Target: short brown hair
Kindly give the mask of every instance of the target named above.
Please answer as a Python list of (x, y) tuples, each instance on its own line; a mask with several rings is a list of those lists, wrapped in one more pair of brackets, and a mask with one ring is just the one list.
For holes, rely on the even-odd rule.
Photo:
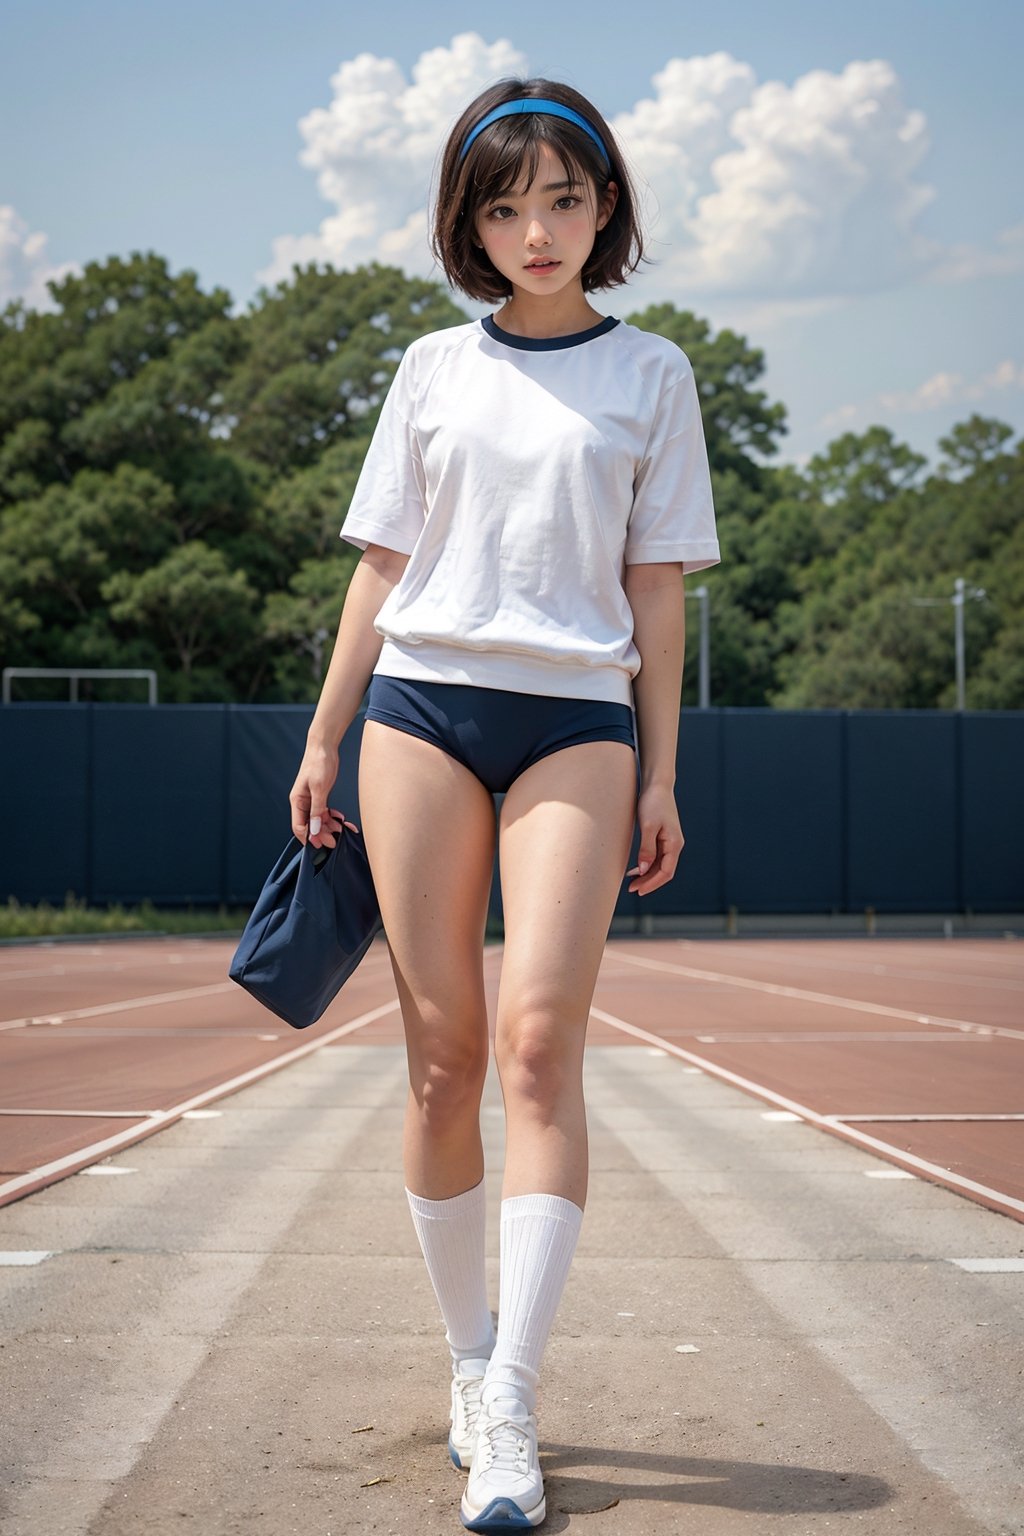
[[(540, 143), (548, 144), (561, 159), (568, 179), (575, 184), (593, 182), (598, 201), (611, 180), (618, 188), (617, 202), (607, 225), (597, 232), (594, 245), (580, 275), (584, 292), (621, 286), (645, 258), (632, 181), (607, 123), (588, 100), (568, 85), (539, 78), (506, 78), (484, 91), (467, 107), (452, 130), (444, 148), (430, 245), (450, 284), (476, 300), (489, 301), (510, 296), (513, 287), (472, 240), (477, 212), (484, 203), (509, 195), (525, 169), (531, 184), (537, 173)], [(463, 159), (462, 146), (473, 128), (494, 108), (528, 96), (554, 100), (581, 114), (592, 124), (606, 145), (610, 166), (590, 136), (575, 123), (545, 113), (518, 113), (490, 124), (476, 138)]]

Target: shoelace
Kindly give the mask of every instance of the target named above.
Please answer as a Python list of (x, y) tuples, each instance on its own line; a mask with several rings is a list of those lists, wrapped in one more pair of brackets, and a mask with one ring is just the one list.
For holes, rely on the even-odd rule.
[(487, 1467), (512, 1472), (525, 1472), (528, 1468), (529, 1438), (519, 1423), (496, 1414), (491, 1409), (483, 1427), (488, 1453)]
[(480, 1412), (480, 1394), (483, 1383), (483, 1378), (465, 1378), (455, 1377), (456, 1391), (461, 1403), (462, 1411), (467, 1427), (472, 1427), (475, 1416)]

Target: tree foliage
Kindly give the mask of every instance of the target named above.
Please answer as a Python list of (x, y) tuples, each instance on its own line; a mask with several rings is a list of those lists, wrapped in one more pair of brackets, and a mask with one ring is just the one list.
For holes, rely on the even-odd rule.
[(153, 666), (165, 700), (304, 700), (316, 697), (333, 634), (358, 552), (337, 536), (386, 389), (405, 347), (419, 334), (466, 319), (438, 286), (377, 265), (349, 273), (296, 267), (292, 281), (260, 292), (245, 314), (229, 317), (230, 297), (223, 289), (202, 295), (191, 271), (173, 276), (161, 257), (135, 253), (128, 262), (115, 258), (50, 286), (57, 310), (38, 314), (15, 302), (0, 316), (0, 648), (5, 666)]
[[(404, 349), (420, 334), (466, 320), (442, 287), (376, 264), (347, 273), (309, 265), (233, 316), (227, 291), (202, 292), (192, 271), (173, 274), (159, 255), (133, 253), (50, 284), (55, 310), (37, 314), (15, 301), (0, 316), (0, 654), (4, 665), (155, 667), (164, 700), (314, 701), (318, 693), (358, 551), (337, 537), (383, 398)], [(880, 425), (838, 437), (801, 469), (772, 464), (786, 431), (786, 408), (761, 389), (764, 355), (728, 328), (712, 335), (707, 321), (667, 304), (628, 317), (685, 348), (698, 379), (722, 547), (723, 563), (688, 583), (710, 590), (712, 702), (776, 706), (950, 707), (954, 702), (952, 592), (957, 575), (977, 594), (965, 607), (969, 705), (997, 709), (1024, 706), (1024, 450), (1005, 423), (973, 414), (942, 439), (936, 469)], [(683, 698), (696, 697), (697, 645), (690, 639)]]

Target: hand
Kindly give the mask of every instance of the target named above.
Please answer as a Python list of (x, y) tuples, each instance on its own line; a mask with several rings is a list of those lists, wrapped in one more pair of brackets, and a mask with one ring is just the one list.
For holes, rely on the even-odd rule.
[(337, 775), (338, 767), (337, 756), (323, 748), (309, 746), (306, 751), (289, 797), (293, 835), (304, 845), (308, 840), (314, 848), (333, 848), (346, 826), (357, 833), (360, 829), (353, 823), (346, 821), (343, 813), (327, 806), (326, 801)]
[(680, 825), (673, 788), (660, 785), (653, 785), (642, 790), (638, 798), (637, 813), (641, 836), (637, 865), (627, 872), (627, 878), (638, 877), (629, 887), (629, 892), (643, 896), (669, 882), (673, 877), (685, 841)]

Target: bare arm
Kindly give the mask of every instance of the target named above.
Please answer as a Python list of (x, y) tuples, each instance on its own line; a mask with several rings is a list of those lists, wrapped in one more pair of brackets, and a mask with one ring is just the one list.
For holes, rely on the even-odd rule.
[(676, 759), (685, 643), (685, 596), (681, 562), (627, 565), (624, 586), (634, 619), (634, 641), (641, 657), (641, 668), (633, 682), (642, 783), (637, 808), (641, 837), (637, 866), (627, 874), (637, 877), (628, 890), (644, 895), (672, 879), (684, 841), (675, 800)]
[[(338, 773), (338, 746), (358, 712), (383, 644), (383, 637), (373, 629), (373, 621), (404, 571), (410, 556), (370, 543), (353, 573), (343, 606), (333, 653), (308, 733), (306, 750), (290, 795), (293, 834), (304, 843), (308, 834), (313, 846), (335, 847), (336, 836), (341, 830), (341, 817), (327, 809), (326, 801)], [(322, 832), (310, 831), (311, 823), (319, 816)]]
[(685, 645), (685, 599), (681, 562), (626, 566), (625, 591), (634, 617), (634, 642), (641, 656), (641, 668), (633, 683), (639, 739), (642, 784), (662, 783), (674, 788), (677, 743)]

